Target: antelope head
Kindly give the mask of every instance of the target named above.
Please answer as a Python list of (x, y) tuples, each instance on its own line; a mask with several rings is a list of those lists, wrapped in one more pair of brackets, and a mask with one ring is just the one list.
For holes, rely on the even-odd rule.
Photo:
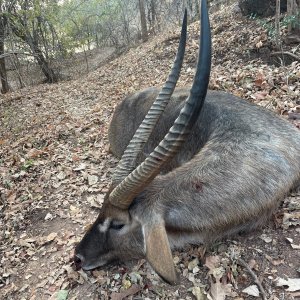
[(136, 167), (136, 159), (150, 135), (159, 117), (164, 110), (175, 88), (180, 72), (185, 50), (187, 26), (187, 15), (185, 11), (177, 55), (168, 78), (161, 91), (138, 129), (126, 149), (119, 163), (113, 176), (112, 185), (105, 199), (97, 219), (77, 246), (75, 250), (75, 265), (85, 270), (90, 270), (116, 260), (123, 260), (145, 258), (159, 275), (167, 282), (173, 284), (178, 281), (173, 261), (164, 219), (164, 213), (160, 209), (159, 190), (149, 193), (145, 192), (153, 180), (159, 173), (162, 165), (172, 158), (184, 142), (187, 135), (190, 131), (198, 116), (205, 100), (209, 79), (211, 60), (211, 42), (210, 31), (206, 0), (202, 0), (201, 11), (201, 32), (199, 57), (194, 81), (188, 97), (183, 108), (168, 133), (155, 149), (140, 165)]

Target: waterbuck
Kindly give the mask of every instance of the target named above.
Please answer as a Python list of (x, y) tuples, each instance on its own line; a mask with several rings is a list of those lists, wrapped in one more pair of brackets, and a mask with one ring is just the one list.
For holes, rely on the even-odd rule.
[(167, 282), (173, 284), (179, 281), (173, 262), (171, 249), (191, 243), (196, 244), (207, 243), (219, 238), (243, 231), (248, 231), (258, 227), (272, 214), (278, 203), (300, 180), (300, 132), (287, 122), (268, 111), (227, 93), (216, 91), (207, 91), (211, 61), (211, 40), (206, 1), (202, 0), (201, 11), (201, 41), (197, 69), (192, 87), (174, 90), (179, 74), (184, 54), (186, 35), (186, 12), (183, 22), (181, 35), (177, 55), (169, 77), (161, 91), (155, 88), (150, 88), (127, 97), (116, 109), (110, 126), (109, 135), (112, 151), (118, 156), (122, 156), (114, 174), (111, 187), (105, 199), (97, 219), (77, 246), (75, 252), (75, 266), (88, 270), (101, 266), (113, 261), (146, 258), (155, 271)]

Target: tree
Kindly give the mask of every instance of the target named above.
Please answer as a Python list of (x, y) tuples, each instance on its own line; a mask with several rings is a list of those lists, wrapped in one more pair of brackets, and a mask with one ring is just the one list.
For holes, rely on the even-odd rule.
[(300, 36), (300, 0), (287, 0), (287, 14), (290, 21), (288, 25), (288, 32), (296, 34)]
[(15, 5), (11, 6), (11, 11), (8, 12), (8, 19), (9, 25), (15, 35), (28, 45), (31, 51), (33, 56), (37, 62), (40, 67), (46, 78), (46, 82), (52, 83), (58, 81), (58, 76), (50, 66), (46, 58), (41, 46), (41, 42), (43, 39), (42, 32), (45, 32), (44, 26), (49, 22), (42, 14), (42, 3), (39, 1), (22, 0), (17, 2), (16, 0)]
[(52, 66), (60, 59), (71, 55), (79, 51), (84, 51), (86, 60), (87, 70), (89, 65), (87, 51), (96, 47), (113, 46), (118, 51), (122, 50), (135, 43), (138, 39), (147, 40), (149, 33), (154, 34), (173, 23), (180, 24), (182, 19), (184, 9), (187, 5), (191, 19), (199, 13), (199, 0), (86, 0), (0, 0), (1, 7), (0, 16), (0, 73), (3, 90), (8, 90), (5, 62), (5, 57), (10, 53), (10, 65), (17, 70), (19, 65), (21, 67), (18, 73), (20, 85), (23, 85), (22, 72), (24, 64), (32, 64), (32, 56), (46, 77), (46, 82), (56, 82), (58, 78), (58, 71)]
[(5, 60), (4, 49), (4, 45), (6, 32), (7, 20), (6, 16), (2, 13), (3, 7), (3, 1), (0, 1), (0, 74), (2, 87), (1, 90), (2, 93), (7, 93), (9, 90), (9, 86), (7, 76)]
[(144, 0), (138, 0), (139, 2), (139, 8), (141, 24), (141, 34), (143, 42), (145, 42), (148, 38), (147, 27), (146, 18), (145, 5)]
[[(276, 7), (276, 0), (239, 0), (239, 6), (243, 15), (249, 16), (250, 15), (254, 15), (258, 17), (262, 17), (273, 16), (275, 15)], [(285, 1), (281, 1), (280, 8), (280, 12), (285, 12), (287, 8), (287, 5), (286, 0)]]
[(280, 0), (276, 0), (276, 6), (275, 23), (275, 33), (276, 41), (276, 45), (279, 49), (281, 46), (280, 29)]

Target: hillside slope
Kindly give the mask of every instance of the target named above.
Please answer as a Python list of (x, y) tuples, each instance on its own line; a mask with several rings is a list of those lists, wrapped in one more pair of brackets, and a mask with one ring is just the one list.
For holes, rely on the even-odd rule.
[[(179, 34), (179, 27), (156, 37), (110, 62), (84, 78), (52, 85), (41, 85), (20, 90), (1, 97), (0, 102), (0, 173), (1, 179), (0, 226), (3, 230), (0, 237), (0, 279), (1, 299), (57, 299), (57, 292), (62, 297), (67, 289), (70, 299), (121, 299), (126, 294), (149, 299), (191, 299), (196, 294), (199, 300), (203, 290), (224, 294), (218, 296), (250, 298), (242, 290), (252, 284), (253, 278), (237, 263), (236, 258), (242, 255), (264, 284), (267, 294), (286, 293), (284, 287), (276, 287), (276, 277), (298, 277), (299, 258), (300, 233), (299, 229), (300, 193), (295, 192), (285, 200), (272, 224), (262, 232), (257, 232), (250, 236), (240, 237), (220, 243), (208, 250), (198, 247), (190, 247), (183, 252), (174, 252), (174, 259), (182, 276), (182, 285), (175, 287), (164, 286), (143, 260), (137, 264), (115, 265), (94, 271), (89, 275), (72, 271), (71, 260), (75, 243), (80, 239), (86, 226), (94, 220), (108, 186), (116, 161), (108, 152), (107, 129), (114, 107), (128, 94), (143, 88), (163, 84), (175, 56)], [(269, 48), (270, 42), (264, 29), (255, 21), (239, 18), (229, 8), (224, 12), (214, 14), (211, 19), (213, 34), (213, 64), (210, 88), (228, 91), (288, 116), (295, 125), (299, 127), (300, 63), (296, 61), (288, 66), (274, 67), (257, 58)], [(190, 24), (186, 56), (178, 86), (191, 85), (198, 50), (199, 22)], [(290, 299), (294, 297), (292, 292), (288, 292)], [(206, 250), (206, 267), (203, 257)]]

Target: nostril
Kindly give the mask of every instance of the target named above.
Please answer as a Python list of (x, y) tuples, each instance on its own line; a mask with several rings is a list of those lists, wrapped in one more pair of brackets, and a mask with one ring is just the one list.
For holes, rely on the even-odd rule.
[(78, 270), (82, 267), (83, 259), (83, 257), (81, 255), (77, 254), (74, 256), (74, 259), (75, 269)]

